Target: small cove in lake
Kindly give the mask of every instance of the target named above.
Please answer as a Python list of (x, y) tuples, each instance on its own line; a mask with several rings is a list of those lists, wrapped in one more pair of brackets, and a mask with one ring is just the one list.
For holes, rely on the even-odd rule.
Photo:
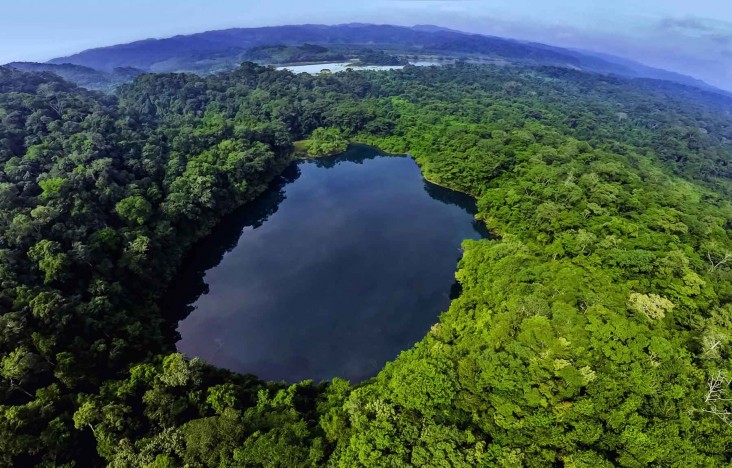
[(421, 339), (446, 308), (456, 287), (454, 277), (462, 240), (488, 237), (485, 228), (474, 219), (475, 203), (469, 196), (440, 187), (424, 180), (416, 163), (409, 156), (388, 156), (371, 147), (356, 144), (339, 156), (293, 162), (263, 195), (222, 220), (209, 236), (196, 245), (182, 267), (164, 305), (180, 318), (178, 350), (190, 357), (199, 356), (211, 364), (270, 380), (300, 381), (304, 379), (327, 380), (337, 376), (357, 381), (374, 376), (386, 363)]

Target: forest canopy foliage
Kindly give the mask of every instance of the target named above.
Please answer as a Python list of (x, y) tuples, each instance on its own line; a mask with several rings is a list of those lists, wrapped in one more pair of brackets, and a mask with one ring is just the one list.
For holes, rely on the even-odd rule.
[[(732, 450), (732, 259), (730, 183), (732, 176), (732, 102), (723, 96), (663, 82), (614, 78), (554, 68), (476, 66), (458, 63), (454, 66), (308, 76), (246, 64), (221, 76), (143, 75), (111, 96), (84, 91), (54, 76), (0, 69), (0, 464), (66, 466), (79, 462), (123, 466), (521, 466), (629, 466), (664, 465), (719, 466), (729, 463)], [(355, 386), (338, 378), (329, 383), (271, 383), (217, 369), (174, 352), (170, 318), (157, 304), (186, 251), (226, 214), (256, 196), (291, 159), (293, 141), (311, 137), (333, 151), (350, 139), (413, 155), (428, 178), (477, 197), (480, 218), (495, 234), (494, 240), (466, 241), (456, 276), (463, 291), (422, 341), (387, 365), (375, 378)]]
[(348, 140), (342, 134), (339, 128), (330, 128), (318, 127), (312, 133), (307, 144), (307, 151), (310, 156), (324, 156), (336, 154), (343, 152), (348, 148)]

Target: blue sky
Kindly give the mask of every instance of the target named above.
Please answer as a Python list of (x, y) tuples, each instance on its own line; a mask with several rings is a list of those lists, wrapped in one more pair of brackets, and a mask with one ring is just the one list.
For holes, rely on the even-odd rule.
[(163, 37), (220, 28), (309, 23), (370, 22), (409, 25), (431, 23), (467, 31), (538, 41), (561, 46), (587, 49), (616, 54), (639, 60), (647, 64), (694, 75), (720, 87), (732, 88), (732, 0), (544, 0), (385, 0), (369, 1), (323, 0), (307, 2), (288, 0), (250, 1), (216, 0), (177, 0), (173, 1), (127, 0), (117, 2), (89, 0), (34, 0), (30, 2), (5, 0), (0, 8), (0, 63), (16, 60), (41, 61), (89, 48), (153, 37)]

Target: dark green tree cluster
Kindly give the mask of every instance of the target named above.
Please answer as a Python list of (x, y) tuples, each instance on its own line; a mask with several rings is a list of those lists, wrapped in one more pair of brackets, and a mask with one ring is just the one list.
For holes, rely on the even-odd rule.
[(358, 59), (361, 64), (366, 65), (389, 66), (405, 65), (408, 62), (404, 59), (387, 53), (381, 50), (375, 50), (367, 48), (358, 52)]
[(71, 417), (79, 403), (75, 395), (95, 388), (119, 372), (128, 370), (131, 362), (171, 349), (164, 337), (163, 318), (155, 302), (189, 246), (212, 228), (218, 219), (263, 189), (290, 159), (290, 139), (281, 127), (260, 119), (256, 125), (241, 127), (213, 111), (183, 115), (172, 126), (163, 128), (154, 117), (121, 108), (114, 98), (86, 92), (49, 75), (34, 75), (3, 68), (0, 72), (0, 204), (0, 282), (0, 377), (0, 462), (32, 463), (40, 458), (53, 464), (83, 453), (85, 442), (74, 434)]
[(246, 51), (245, 55), (247, 59), (265, 64), (289, 64), (301, 62), (328, 62), (343, 61), (347, 59), (343, 51), (313, 44), (306, 44), (291, 46), (281, 44), (273, 45), (266, 45), (254, 47)]
[[(662, 82), (626, 80), (552, 68), (489, 67), (460, 64), (453, 66), (313, 76), (276, 71), (248, 64), (222, 76), (143, 75), (111, 97), (83, 91), (53, 77), (0, 70), (0, 463), (57, 466), (82, 460), (121, 466), (644, 466), (723, 466), (732, 462), (732, 203), (730, 199), (732, 151), (732, 98)], [(421, 342), (403, 353), (372, 379), (352, 386), (348, 382), (277, 384), (225, 372), (174, 353), (170, 320), (157, 304), (187, 249), (228, 212), (252, 199), (291, 158), (292, 141), (309, 137), (328, 153), (353, 139), (414, 156), (427, 178), (477, 197), (480, 219), (495, 233), (493, 240), (467, 241), (456, 275), (463, 291)]]

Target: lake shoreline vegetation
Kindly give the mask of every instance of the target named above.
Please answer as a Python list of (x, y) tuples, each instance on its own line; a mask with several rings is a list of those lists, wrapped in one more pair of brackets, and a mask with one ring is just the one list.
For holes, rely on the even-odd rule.
[[(251, 373), (264, 380), (298, 382), (304, 379), (327, 380), (338, 376), (357, 384), (376, 375), (386, 362), (422, 339), (457, 292), (454, 276), (463, 240), (483, 238), (487, 233), (475, 219), (476, 203), (473, 198), (426, 182), (413, 158), (403, 155), (389, 156), (373, 147), (351, 143), (347, 151), (328, 158), (299, 159), (292, 163), (264, 194), (220, 222), (190, 253), (166, 297), (172, 299), (163, 306), (179, 312), (177, 351), (189, 356), (199, 356), (210, 363), (238, 372)], [(259, 306), (262, 300), (269, 302), (264, 311)], [(423, 234), (429, 241), (419, 240)]]
[[(730, 463), (732, 348), (732, 205), (730, 197), (732, 123), (729, 98), (667, 82), (625, 79), (548, 67), (456, 65), (321, 76), (299, 75), (246, 63), (231, 72), (204, 77), (182, 74), (141, 75), (112, 96), (86, 91), (53, 76), (0, 68), (0, 283), (0, 461), (3, 465), (218, 466), (630, 466), (663, 465), (720, 466)], [(502, 237), (466, 242), (456, 275), (463, 290), (424, 339), (386, 365), (376, 377), (355, 386), (339, 378), (327, 383), (264, 382), (182, 357), (164, 337), (165, 314), (156, 303), (189, 247), (224, 215), (252, 198), (294, 157), (293, 144), (316, 135), (314, 153), (333, 151), (354, 140), (415, 158), (426, 178), (478, 199), (478, 218)]]
[[(353, 138), (347, 141), (339, 141), (335, 143), (329, 143), (334, 146), (331, 150), (323, 154), (316, 149), (317, 154), (310, 154), (309, 149), (312, 144), (312, 139), (302, 140), (293, 142), (293, 152), (294, 156), (304, 160), (322, 158), (334, 156), (348, 150), (351, 145), (358, 145), (371, 147), (376, 149), (382, 154), (386, 156), (409, 157), (415, 161), (420, 169), (423, 179), (431, 184), (467, 195), (477, 201), (477, 197), (474, 194), (456, 189), (446, 184), (437, 181), (424, 174), (422, 167), (416, 159), (410, 153), (390, 153), (375, 145), (364, 142), (370, 138), (366, 135), (362, 135), (362, 140), (357, 138)], [(320, 146), (315, 147), (320, 149)]]

